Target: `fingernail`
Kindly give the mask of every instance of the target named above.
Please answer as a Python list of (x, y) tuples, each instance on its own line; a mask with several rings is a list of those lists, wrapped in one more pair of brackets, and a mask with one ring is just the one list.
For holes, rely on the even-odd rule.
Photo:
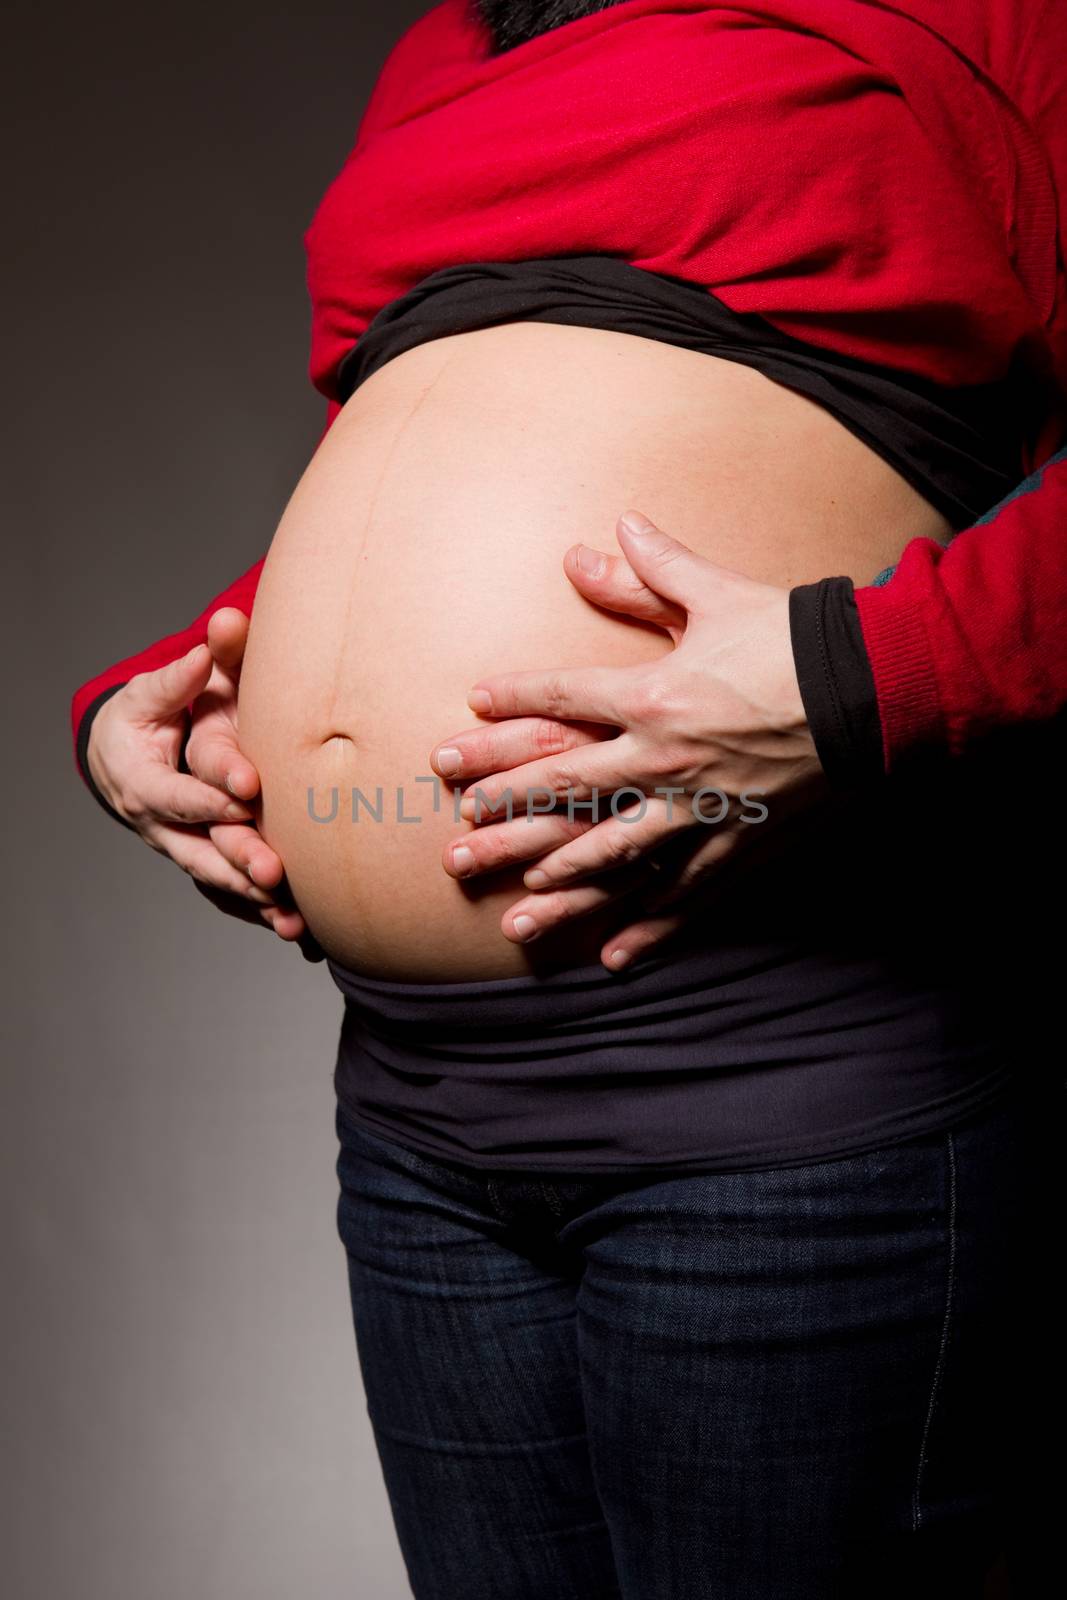
[(235, 791), (233, 787), (231, 773), (226, 773), (224, 781), (225, 787), (230, 794), (235, 796)]
[(250, 819), (250, 812), (243, 804), (235, 803), (226, 807), (224, 814), (225, 820), (238, 821), (246, 821)]
[(248, 876), (252, 883), (256, 884), (256, 879), (254, 874), (252, 865), (248, 864), (245, 869)]
[(539, 889), (546, 886), (549, 882), (548, 874), (541, 869), (534, 868), (526, 872), (523, 881), (525, 886), (534, 889)]
[(603, 566), (603, 556), (598, 552), (583, 545), (578, 546), (577, 564), (582, 571), (592, 577), (599, 575)]
[(444, 747), (437, 752), (436, 759), (436, 766), (438, 771), (442, 776), (451, 777), (458, 775), (462, 764), (461, 752), (455, 747)]
[(467, 698), (467, 703), (474, 712), (481, 714), (490, 712), (492, 705), (491, 696), (487, 690), (478, 689), (471, 691)]
[(619, 970), (628, 964), (631, 959), (631, 954), (624, 949), (619, 948), (609, 953), (607, 959), (607, 963), (612, 970)]
[(656, 531), (653, 523), (639, 512), (633, 511), (626, 511), (620, 519), (621, 523), (632, 535), (643, 536)]
[(473, 871), (475, 864), (475, 859), (471, 850), (465, 846), (457, 846), (452, 852), (451, 860), (454, 869), (461, 876), (466, 875)]
[(513, 919), (513, 927), (520, 940), (528, 941), (537, 933), (537, 925), (534, 918), (525, 914), (520, 914)]

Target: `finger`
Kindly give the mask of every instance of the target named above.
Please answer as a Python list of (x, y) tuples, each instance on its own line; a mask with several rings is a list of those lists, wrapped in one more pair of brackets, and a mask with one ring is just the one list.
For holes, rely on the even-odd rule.
[(499, 717), (530, 715), (622, 725), (626, 720), (620, 710), (631, 668), (584, 667), (571, 669), (537, 670), (496, 675), (480, 679), (468, 694), (467, 701), (472, 710), (481, 715)]
[(430, 765), (443, 779), (470, 778), (486, 773), (499, 772), (532, 760), (553, 756), (586, 743), (600, 742), (618, 732), (605, 725), (570, 724), (545, 717), (511, 719), (465, 731), (444, 741), (431, 752)]
[(261, 919), (267, 927), (285, 942), (299, 944), (307, 960), (323, 959), (323, 952), (316, 956), (307, 952), (313, 948), (319, 950), (317, 943), (307, 929), (303, 917), (295, 908), (271, 905), (258, 908)]
[(194, 878), (193, 883), (197, 890), (222, 912), (250, 924), (262, 927), (277, 934), (284, 942), (297, 942), (306, 960), (317, 961), (324, 959), (324, 953), (307, 929), (300, 913), (270, 904), (261, 904), (251, 901), (244, 895), (221, 890)]
[(631, 783), (635, 800), (641, 782), (634, 739), (624, 733), (616, 739), (595, 743), (550, 759), (477, 780), (460, 796), (459, 815), (466, 820), (491, 823), (497, 810), (506, 816), (508, 805), (515, 812), (547, 812), (555, 802), (588, 800), (595, 789), (605, 804), (614, 791), (630, 793)]
[(687, 617), (686, 610), (658, 594), (639, 577), (626, 559), (610, 555), (578, 543), (567, 551), (564, 558), (565, 572), (572, 583), (588, 599), (603, 608), (651, 623), (668, 630), (684, 629)]
[(219, 789), (225, 789), (238, 799), (250, 800), (258, 793), (260, 786), (258, 771), (238, 748), (235, 729), (230, 719), (218, 711), (199, 717), (194, 707), (192, 728), (186, 746), (186, 761), (190, 771), (203, 781)]
[(236, 895), (262, 906), (272, 904), (273, 898), (267, 890), (257, 886), (222, 856), (209, 837), (195, 829), (186, 830), (165, 825), (156, 827), (144, 835), (147, 842), (160, 853), (165, 855), (200, 883)]
[(191, 824), (249, 820), (252, 815), (245, 805), (192, 776), (179, 772), (164, 760), (152, 760), (139, 770), (140, 792), (135, 796), (119, 796), (124, 813), (136, 824), (150, 820)]
[(743, 874), (775, 848), (773, 836), (768, 838), (761, 827), (739, 823), (723, 829), (701, 843), (692, 854), (641, 897), (645, 914), (612, 936), (601, 949), (601, 961), (614, 972), (623, 969), (686, 927), (712, 896), (736, 883), (739, 869)]
[(663, 943), (671, 936), (681, 930), (685, 923), (685, 918), (679, 913), (670, 916), (646, 917), (629, 925), (611, 937), (602, 948), (600, 958), (604, 965), (612, 971), (620, 971)]
[(287, 942), (303, 941), (306, 946), (303, 952), (308, 960), (325, 959), (322, 952), (309, 932), (303, 917), (295, 905), (280, 859), (252, 827), (221, 825), (210, 829), (210, 837), (221, 855), (240, 872), (244, 872), (251, 883), (269, 894), (269, 905), (264, 908), (264, 917), (277, 935)]
[[(307, 943), (309, 949), (315, 942), (307, 929), (305, 921), (299, 912), (293, 907), (272, 907), (272, 929), (285, 942)], [(307, 959), (318, 959), (310, 956)]]
[(627, 559), (639, 579), (665, 599), (674, 602), (688, 612), (701, 609), (701, 601), (707, 590), (709, 576), (719, 569), (690, 548), (657, 527), (639, 512), (630, 509), (620, 517), (617, 524), (617, 536)]
[(230, 676), (236, 679), (239, 674), (246, 646), (249, 628), (249, 618), (236, 607), (224, 607), (213, 613), (209, 619), (207, 631), (207, 643), (215, 662)]
[(137, 674), (126, 685), (127, 703), (132, 714), (143, 721), (152, 723), (172, 719), (205, 689), (213, 669), (212, 655), (205, 644), (198, 644), (182, 657), (161, 668)]
[(553, 813), (542, 816), (529, 814), (489, 827), (473, 830), (447, 845), (443, 854), (444, 868), (451, 876), (462, 879), (497, 870), (539, 857), (592, 826), (591, 821)]
[[(501, 930), (511, 942), (524, 944), (531, 943), (548, 931), (576, 918), (589, 914), (627, 891), (627, 885), (602, 878), (593, 884), (528, 896), (511, 905), (501, 919)], [(634, 883), (631, 877), (629, 887)]]
[(645, 900), (646, 909), (657, 914), (685, 905), (692, 906), (699, 891), (718, 890), (724, 887), (727, 872), (732, 872), (742, 854), (751, 852), (754, 847), (752, 829), (743, 830), (737, 826), (729, 827), (724, 824), (684, 862), (675, 867), (654, 887)]
[[(615, 814), (587, 829), (578, 838), (543, 856), (524, 875), (524, 885), (531, 890), (539, 891), (569, 884), (641, 859), (667, 838), (695, 826), (692, 811), (657, 798), (634, 803), (627, 809), (620, 805)], [(497, 831), (491, 828), (477, 832), (479, 838)]]
[(717, 893), (738, 854), (750, 847), (733, 835), (724, 834), (702, 844), (683, 865), (666, 872), (641, 895), (643, 915), (611, 936), (601, 949), (601, 960), (613, 971), (620, 970), (687, 927), (695, 915), (706, 907), (710, 896)]
[(261, 888), (274, 891), (281, 882), (284, 868), (280, 858), (253, 826), (223, 823), (212, 826), (209, 830), (209, 837), (219, 852), (235, 869)]
[(325, 960), (325, 952), (311, 933), (305, 929), (302, 934), (296, 937), (296, 941), (305, 960), (311, 963), (317, 963)]

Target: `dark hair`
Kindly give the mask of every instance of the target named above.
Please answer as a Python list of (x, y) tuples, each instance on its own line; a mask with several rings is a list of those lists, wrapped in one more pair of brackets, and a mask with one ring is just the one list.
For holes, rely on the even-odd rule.
[(622, 0), (468, 0), (472, 14), (491, 34), (494, 54), (502, 53), (569, 22), (608, 9)]

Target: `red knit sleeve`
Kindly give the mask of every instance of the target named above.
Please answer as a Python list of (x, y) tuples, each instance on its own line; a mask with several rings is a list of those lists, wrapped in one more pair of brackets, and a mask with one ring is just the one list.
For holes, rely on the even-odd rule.
[[(959, 753), (987, 732), (1014, 723), (1047, 719), (1067, 705), (1067, 450), (1050, 451), (1063, 442), (1062, 418), (1049, 417), (1049, 428), (1027, 464), (1046, 463), (973, 527), (963, 531), (944, 549), (933, 540), (917, 539), (907, 546), (890, 583), (855, 590), (859, 620), (873, 673), (887, 772), (924, 747)], [(1004, 42), (1011, 55), (1011, 95), (1035, 136), (1062, 208), (1067, 189), (1067, 8), (1058, 0), (1048, 0), (1036, 7), (1026, 37), (1020, 37), (1013, 6), (1005, 6)], [(1057, 252), (1057, 284), (1044, 327), (1054, 372), (1067, 389), (1067, 301), (1061, 244)]]
[(877, 693), (887, 772), (897, 768), (916, 751), (933, 746), (957, 755), (987, 732), (1009, 724), (1051, 718), (1067, 704), (1067, 449), (1062, 449), (976, 525), (957, 535), (946, 549), (931, 539), (916, 539), (907, 546), (890, 583), (856, 589), (857, 609)]

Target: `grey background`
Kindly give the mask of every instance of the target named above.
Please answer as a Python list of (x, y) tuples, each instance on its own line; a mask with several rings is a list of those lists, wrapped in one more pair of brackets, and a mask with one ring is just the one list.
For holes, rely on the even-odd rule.
[(409, 1596), (362, 1396), (336, 1211), (332, 1068), (341, 1003), (326, 973), (269, 935), (223, 917), (198, 896), (187, 878), (107, 818), (75, 777), (66, 723), (72, 690), (105, 665), (189, 621), (218, 590), (260, 556), (325, 423), (325, 404), (306, 379), (309, 323), (301, 232), (351, 144), (366, 96), (390, 44), (426, 5), (300, 4), (16, 6), (5, 103), (6, 137), (4, 573), (4, 1033), (0, 1149), (2, 1164), (2, 1584), (8, 1600), (218, 1600)]

